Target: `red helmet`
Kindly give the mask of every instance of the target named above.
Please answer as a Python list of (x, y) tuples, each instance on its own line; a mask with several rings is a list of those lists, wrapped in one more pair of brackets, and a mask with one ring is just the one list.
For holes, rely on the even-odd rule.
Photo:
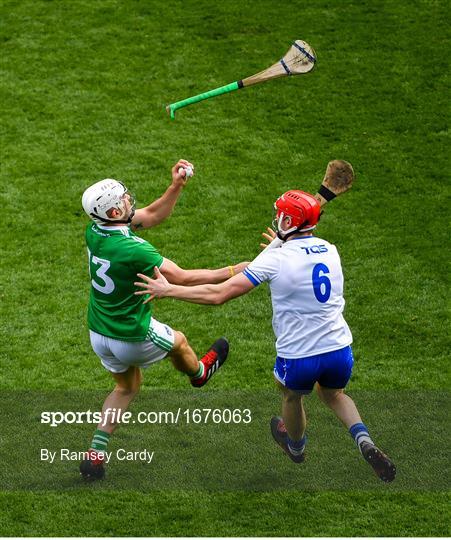
[[(318, 201), (311, 194), (298, 190), (291, 190), (286, 192), (277, 199), (275, 203), (277, 229), (279, 234), (285, 238), (291, 233), (300, 232), (306, 232), (314, 229), (320, 218), (321, 208)], [(290, 229), (283, 231), (281, 228), (281, 223), (285, 216), (290, 216), (292, 220)]]

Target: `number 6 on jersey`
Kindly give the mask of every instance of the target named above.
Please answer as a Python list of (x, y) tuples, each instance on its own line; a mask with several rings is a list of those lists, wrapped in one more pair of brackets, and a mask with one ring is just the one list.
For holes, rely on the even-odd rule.
[(321, 303), (326, 303), (330, 297), (331, 291), (331, 280), (324, 274), (329, 274), (329, 269), (326, 265), (322, 263), (318, 263), (313, 267), (312, 276), (312, 280), (314, 293), (317, 300)]

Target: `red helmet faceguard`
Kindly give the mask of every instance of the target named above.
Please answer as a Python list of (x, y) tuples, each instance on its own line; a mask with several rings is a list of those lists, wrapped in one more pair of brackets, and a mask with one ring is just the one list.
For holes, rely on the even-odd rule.
[[(310, 194), (299, 190), (289, 190), (277, 199), (274, 206), (276, 211), (276, 227), (278, 235), (281, 239), (287, 239), (287, 237), (298, 232), (306, 232), (314, 229), (319, 220), (321, 212), (321, 208), (318, 201)], [(291, 227), (287, 230), (282, 230), (281, 226), (283, 219), (288, 215), (291, 219)]]

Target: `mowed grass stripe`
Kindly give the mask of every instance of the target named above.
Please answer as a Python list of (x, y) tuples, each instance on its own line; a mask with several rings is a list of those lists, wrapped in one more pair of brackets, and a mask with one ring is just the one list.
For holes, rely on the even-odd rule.
[(132, 531), (135, 536), (365, 536), (384, 536), (388, 530), (394, 536), (446, 536), (450, 531), (445, 519), (449, 503), (449, 495), (441, 493), (428, 494), (408, 493), (389, 495), (350, 492), (310, 493), (274, 492), (268, 494), (250, 493), (238, 495), (234, 493), (213, 494), (200, 491), (146, 494), (131, 491), (101, 492), (98, 485), (91, 485), (91, 493), (63, 494), (28, 493), (0, 494), (3, 513), (2, 535), (46, 535), (127, 536)]

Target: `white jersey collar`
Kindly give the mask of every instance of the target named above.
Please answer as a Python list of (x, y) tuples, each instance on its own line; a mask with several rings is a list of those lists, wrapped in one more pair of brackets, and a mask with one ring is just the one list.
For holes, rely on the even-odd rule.
[(95, 225), (100, 229), (108, 231), (119, 231), (125, 234), (128, 234), (129, 232), (129, 226), (123, 225), (125, 226), (117, 226), (111, 225), (113, 226), (109, 226), (97, 224)]

